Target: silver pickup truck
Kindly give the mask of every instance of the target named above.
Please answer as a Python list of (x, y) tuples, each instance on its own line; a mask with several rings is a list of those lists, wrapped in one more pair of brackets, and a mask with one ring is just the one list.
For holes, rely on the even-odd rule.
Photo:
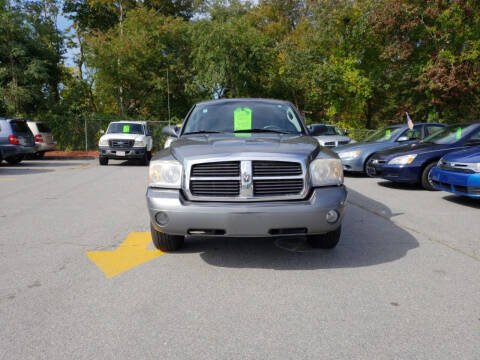
[(159, 152), (150, 163), (148, 189), (146, 194), (151, 223), (152, 240), (155, 246), (162, 251), (174, 251), (182, 246), (185, 238), (196, 236), (249, 237), (306, 236), (312, 247), (332, 249), (339, 242), (347, 192), (343, 184), (343, 172), (341, 162), (335, 153), (320, 146), (316, 140), (309, 135), (305, 125), (294, 106), (285, 101), (256, 99), (229, 99), (198, 103), (190, 110), (180, 130), (170, 127), (164, 128), (164, 134), (177, 138), (170, 147)]

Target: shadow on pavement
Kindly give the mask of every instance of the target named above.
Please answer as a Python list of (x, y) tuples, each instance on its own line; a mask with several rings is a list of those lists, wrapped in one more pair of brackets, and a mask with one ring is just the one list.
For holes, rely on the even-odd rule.
[(35, 174), (52, 172), (55, 170), (47, 169), (38, 169), (15, 167), (6, 167), (2, 165), (0, 168), (0, 176), (11, 175), (24, 175)]
[(54, 168), (57, 167), (78, 166), (87, 165), (90, 163), (84, 162), (70, 162), (66, 161), (50, 162), (42, 160), (37, 161), (37, 160), (33, 161), (31, 160), (27, 160), (15, 165), (11, 165), (2, 163), (2, 167), (11, 168), (18, 168), (16, 169), (25, 168), (41, 168), (50, 167)]
[(480, 209), (480, 199), (476, 199), (462, 196), (452, 195), (447, 195), (442, 198), (446, 200), (460, 205), (467, 206), (469, 206), (476, 209)]
[(360, 267), (369, 266), (395, 261), (405, 256), (409, 250), (416, 249), (419, 245), (416, 239), (406, 231), (393, 223), (390, 219), (395, 216), (387, 206), (349, 189), (349, 202), (343, 224), (342, 235), (339, 245), (333, 250), (323, 250), (311, 249), (302, 237), (288, 239), (287, 245), (297, 242), (298, 246), (292, 246), (293, 251), (289, 251), (282, 247), (277, 246), (279, 243), (278, 239), (264, 238), (201, 238), (187, 239), (183, 250), (178, 253), (200, 253), (200, 257), (207, 263), (213, 266), (235, 268), (258, 268), (282, 270), (305, 270)]
[(382, 181), (378, 182), (378, 186), (379, 185), (387, 188), (399, 190), (410, 190), (408, 191), (415, 190), (423, 190), (425, 191), (420, 184), (403, 183), (388, 181)]

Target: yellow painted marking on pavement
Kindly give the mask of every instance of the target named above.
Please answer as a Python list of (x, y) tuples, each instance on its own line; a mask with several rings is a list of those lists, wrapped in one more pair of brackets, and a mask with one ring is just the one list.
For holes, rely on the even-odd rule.
[(14, 178), (0, 178), (0, 181), (16, 181), (16, 179)]
[(90, 260), (96, 264), (105, 274), (108, 279), (158, 257), (166, 253), (159, 250), (148, 250), (147, 247), (151, 241), (151, 232), (135, 232), (130, 234), (125, 240), (117, 249), (109, 251), (87, 251), (86, 254)]

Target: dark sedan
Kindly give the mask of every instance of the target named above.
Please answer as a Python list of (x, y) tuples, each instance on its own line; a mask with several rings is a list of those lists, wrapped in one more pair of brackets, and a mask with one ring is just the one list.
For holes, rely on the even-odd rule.
[(437, 163), (439, 159), (448, 153), (460, 150), (467, 147), (480, 144), (480, 123), (473, 124), (459, 124), (448, 126), (441, 131), (426, 138), (421, 142), (379, 152), (373, 155), (366, 166), (368, 176), (382, 177), (393, 182), (414, 183), (420, 183), (426, 190), (435, 190), (429, 177), (430, 172)]
[(344, 171), (353, 172), (364, 172), (368, 161), (375, 152), (417, 142), (424, 138), (441, 130), (446, 125), (434, 123), (417, 123), (411, 131), (406, 124), (400, 125), (393, 125), (377, 131), (363, 141), (333, 148), (332, 150), (337, 152), (342, 161)]

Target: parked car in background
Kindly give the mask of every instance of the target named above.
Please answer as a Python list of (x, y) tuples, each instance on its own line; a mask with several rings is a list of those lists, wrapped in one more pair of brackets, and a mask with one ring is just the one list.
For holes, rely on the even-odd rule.
[(306, 236), (312, 247), (334, 248), (340, 240), (341, 226), (347, 195), (343, 182), (343, 173), (340, 160), (333, 152), (320, 146), (308, 133), (301, 117), (293, 105), (284, 101), (257, 99), (225, 99), (196, 104), (189, 114), (179, 135), (171, 126), (164, 129), (165, 135), (178, 138), (170, 147), (159, 152), (150, 163), (148, 188), (146, 196), (150, 216), (152, 239), (155, 246), (163, 251), (174, 251), (182, 245), (186, 236), (249, 237)]
[(421, 142), (379, 152), (375, 154), (369, 161), (367, 167), (367, 174), (371, 176), (380, 177), (394, 182), (413, 183), (420, 183), (424, 189), (431, 190), (435, 190), (430, 174), (433, 168), (442, 157), (449, 153), (480, 144), (480, 123), (473, 124), (458, 124), (449, 126), (434, 134), (426, 138)]
[(54, 140), (53, 135), (49, 127), (45, 123), (41, 122), (27, 121), (27, 124), (33, 134), (35, 143), (37, 148), (35, 153), (33, 154), (34, 158), (41, 158), (44, 156), (45, 152), (52, 151), (56, 150), (56, 143)]
[(475, 146), (470, 148), (450, 153), (441, 158), (435, 167), (433, 167), (430, 173), (431, 183), (435, 189), (453, 193), (453, 194), (475, 198), (480, 198), (480, 146)]
[(377, 131), (368, 137), (363, 142), (359, 142), (337, 147), (333, 149), (341, 158), (344, 170), (350, 172), (357, 172), (362, 173), (366, 171), (366, 165), (371, 156), (376, 152), (418, 142), (422, 139), (429, 135), (437, 132), (442, 129), (446, 125), (437, 123), (417, 123), (411, 131), (406, 124), (402, 125), (392, 125)]
[(10, 164), (18, 164), (23, 160), (25, 156), (36, 152), (36, 148), (33, 135), (28, 126), (26, 121), (21, 119), (10, 119), (0, 118), (0, 162), (3, 160)]
[(125, 160), (134, 159), (141, 161), (141, 164), (148, 165), (152, 155), (153, 141), (150, 129), (145, 121), (119, 121), (110, 123), (106, 132), (99, 140), (99, 161), (100, 165), (108, 165), (109, 159)]
[(336, 126), (332, 125), (317, 124), (313, 124), (308, 126), (309, 131), (311, 135), (318, 141), (320, 145), (331, 148), (336, 147), (340, 145), (344, 145), (348, 144), (352, 141), (350, 137), (348, 137), (347, 133)]

